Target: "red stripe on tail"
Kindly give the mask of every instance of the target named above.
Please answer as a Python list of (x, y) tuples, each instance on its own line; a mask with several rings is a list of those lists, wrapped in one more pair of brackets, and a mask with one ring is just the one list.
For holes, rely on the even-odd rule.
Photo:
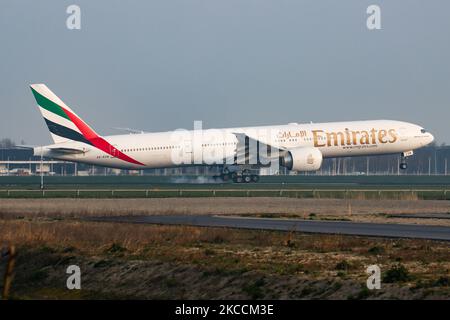
[(94, 146), (108, 154), (112, 156), (127, 162), (135, 164), (144, 166), (144, 164), (132, 158), (118, 150), (104, 139), (96, 134), (90, 127), (79, 118), (71, 112), (62, 107), (62, 109), (67, 115), (70, 119), (77, 127), (81, 132), (85, 138), (91, 142)]

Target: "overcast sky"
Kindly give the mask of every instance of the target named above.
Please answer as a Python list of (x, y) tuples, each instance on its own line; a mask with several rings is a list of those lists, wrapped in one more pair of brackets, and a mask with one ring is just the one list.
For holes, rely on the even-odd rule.
[[(46, 144), (52, 141), (27, 84), (44, 82), (68, 105), (100, 134), (119, 134), (112, 127), (125, 127), (154, 131), (161, 131), (179, 128), (191, 129), (195, 120), (204, 120), (204, 127), (226, 127), (297, 122), (372, 119), (397, 119), (421, 124), (432, 132), (439, 143), (450, 142), (450, 1), (397, 0), (393, 1), (337, 0), (202, 0), (94, 1), (2, 0), (0, 10), (0, 137), (10, 137), (19, 142), (23, 139), (29, 144)], [(380, 4), (382, 30), (369, 31), (366, 26), (366, 8), (371, 4)], [(66, 25), (66, 9), (71, 3), (81, 6), (81, 30), (67, 30)]]

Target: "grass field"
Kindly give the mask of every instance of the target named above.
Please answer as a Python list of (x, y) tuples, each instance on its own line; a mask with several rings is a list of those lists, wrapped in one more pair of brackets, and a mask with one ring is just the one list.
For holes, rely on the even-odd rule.
[[(141, 215), (242, 215), (269, 218), (292, 218), (326, 220), (340, 220), (362, 222), (401, 223), (407, 223), (450, 226), (450, 201), (434, 200), (386, 200), (374, 199), (370, 200), (358, 199), (321, 199), (254, 197), (187, 197), (185, 198), (140, 198), (128, 199), (124, 198), (102, 199), (0, 199), (0, 219), (77, 219), (96, 216)], [(427, 215), (440, 214), (449, 217), (446, 219), (439, 219), (402, 218), (401, 215), (416, 214)], [(399, 215), (400, 217), (394, 217), (390, 215)]]
[[(448, 243), (420, 240), (395, 240), (326, 235), (311, 235), (292, 233), (170, 226), (155, 226), (85, 222), (67, 220), (33, 219), (0, 221), (0, 240), (15, 243), (18, 247), (19, 256), (12, 293), (14, 299), (130, 299), (327, 299), (450, 299), (450, 291)], [(70, 291), (65, 288), (66, 267), (73, 264), (80, 266), (82, 273), (82, 291)], [(366, 287), (366, 266), (377, 263), (382, 271), (382, 290), (369, 291)]]
[(277, 189), (279, 188), (253, 190), (233, 189), (161, 189), (158, 188), (154, 189), (52, 189), (38, 190), (16, 189), (0, 190), (0, 198), (93, 198), (97, 199), (108, 198), (148, 198), (209, 197), (278, 197), (307, 198), (356, 199), (386, 199), (409, 200), (450, 200), (450, 190), (429, 189), (429, 190), (422, 189), (418, 190), (414, 189), (397, 190), (393, 189), (362, 190), (354, 189)]
[[(0, 199), (0, 243), (13, 243), (19, 250), (11, 296), (15, 299), (170, 299), (362, 299), (450, 299), (450, 257), (448, 243), (438, 241), (372, 238), (349, 236), (304, 234), (300, 233), (171, 226), (141, 225), (84, 221), (83, 217), (104, 215), (167, 214), (235, 214), (270, 217), (298, 217), (306, 219), (341, 219), (371, 222), (377, 219), (397, 223), (388, 216), (392, 213), (448, 213), (450, 206), (448, 201), (372, 200), (269, 198), (207, 198), (125, 199)], [(378, 263), (383, 273), (382, 290), (370, 291), (365, 287), (367, 277), (366, 266)], [(82, 291), (70, 291), (65, 288), (66, 268), (74, 264), (80, 266), (82, 273)], [(5, 264), (1, 261), (0, 274), (4, 272)]]
[[(170, 214), (235, 214), (249, 216), (376, 222), (450, 225), (450, 219), (411, 219), (393, 218), (390, 214), (434, 213), (449, 214), (448, 177), (317, 177), (309, 176), (264, 178), (261, 183), (249, 185), (182, 183), (146, 176), (142, 177), (46, 177), (47, 188), (41, 192), (38, 177), (0, 177), (0, 244), (13, 243), (19, 249), (11, 295), (16, 299), (265, 299), (450, 299), (450, 256), (448, 243), (428, 240), (387, 239), (333, 235), (319, 235), (288, 232), (126, 224), (85, 221), (83, 217), (103, 215)], [(65, 286), (67, 265), (79, 265), (82, 271), (82, 291), (68, 291)], [(378, 264), (382, 271), (382, 290), (371, 291), (366, 288), (366, 266)], [(4, 273), (5, 263), (0, 262), (0, 274)]]
[[(86, 187), (109, 187), (116, 188), (120, 187), (129, 188), (130, 186), (153, 187), (172, 187), (176, 184), (180, 188), (208, 187), (212, 185), (217, 186), (239, 188), (263, 188), (269, 185), (276, 185), (283, 186), (287, 188), (295, 188), (301, 186), (321, 186), (326, 187), (333, 186), (375, 187), (379, 186), (400, 187), (414, 186), (417, 187), (431, 187), (450, 188), (450, 175), (446, 176), (442, 175), (437, 176), (395, 175), (388, 176), (380, 175), (366, 176), (362, 175), (354, 176), (330, 176), (308, 175), (286, 176), (261, 176), (260, 182), (252, 184), (214, 183), (211, 177), (201, 176), (155, 176), (146, 175), (142, 176), (44, 176), (45, 185), (50, 188), (64, 188), (64, 186), (72, 188), (75, 186)], [(7, 188), (18, 186), (32, 189), (40, 186), (40, 176), (0, 176), (0, 188)]]
[(40, 190), (40, 178), (36, 176), (2, 176), (0, 180), (0, 198), (133, 198), (196, 197), (279, 197), (312, 198), (365, 199), (403, 199), (450, 200), (450, 176), (272, 176), (262, 177), (259, 183), (251, 184), (211, 183), (212, 178), (198, 177), (121, 176), (65, 177), (55, 176), (45, 178), (45, 190)]

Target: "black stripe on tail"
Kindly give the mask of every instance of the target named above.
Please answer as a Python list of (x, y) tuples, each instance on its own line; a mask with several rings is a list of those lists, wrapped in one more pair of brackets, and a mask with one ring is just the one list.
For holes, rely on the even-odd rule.
[(82, 142), (91, 145), (93, 144), (88, 140), (80, 133), (76, 131), (63, 126), (53, 122), (45, 118), (44, 119), (48, 127), (50, 132), (61, 137), (76, 141)]

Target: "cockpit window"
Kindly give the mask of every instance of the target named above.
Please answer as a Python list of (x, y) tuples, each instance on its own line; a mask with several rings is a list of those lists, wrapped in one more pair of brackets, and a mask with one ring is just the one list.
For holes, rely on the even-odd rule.
[(427, 131), (426, 130), (422, 128), (421, 131), (421, 133), (426, 133)]

